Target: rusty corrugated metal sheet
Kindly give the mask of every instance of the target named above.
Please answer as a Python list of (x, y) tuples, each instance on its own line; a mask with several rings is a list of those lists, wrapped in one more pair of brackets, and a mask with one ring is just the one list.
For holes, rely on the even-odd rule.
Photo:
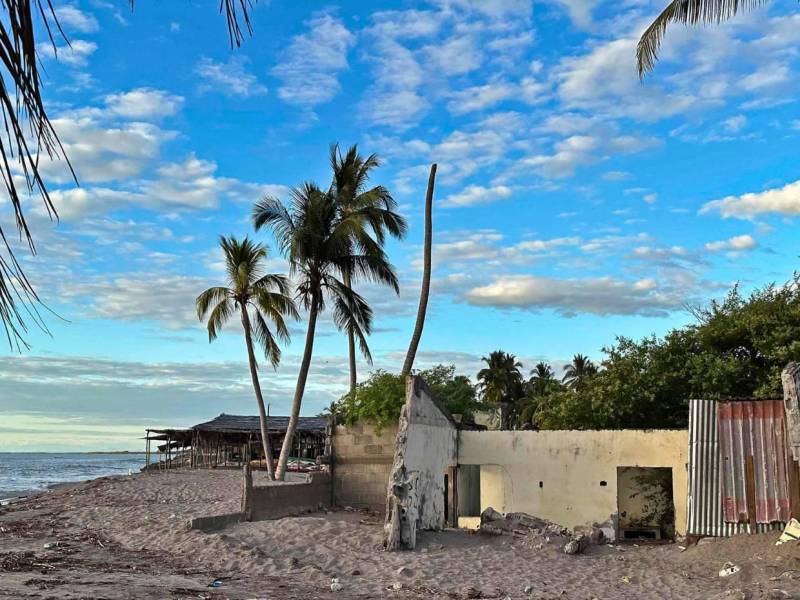
[(719, 402), (717, 407), (721, 460), (723, 508), (723, 518), (729, 522), (747, 522), (750, 518), (746, 494), (746, 457), (753, 456), (756, 522), (761, 523), (784, 522), (790, 518), (790, 506), (788, 476), (788, 462), (785, 417), (782, 401), (776, 400)]
[[(687, 505), (687, 533), (692, 535), (711, 536), (728, 536), (740, 533), (748, 533), (750, 528), (748, 523), (728, 523), (723, 519), (720, 468), (720, 454), (717, 409), (717, 402), (713, 400), (691, 400), (689, 407), (689, 451)], [(757, 524), (757, 532), (783, 529), (784, 523), (777, 522), (769, 524)]]

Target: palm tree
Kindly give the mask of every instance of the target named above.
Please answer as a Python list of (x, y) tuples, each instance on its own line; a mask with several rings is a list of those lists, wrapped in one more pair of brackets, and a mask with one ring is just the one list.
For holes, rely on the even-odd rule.
[(583, 386), (587, 379), (596, 373), (597, 369), (593, 362), (587, 357), (581, 354), (575, 354), (571, 362), (564, 367), (564, 375), (561, 381), (570, 388), (577, 389)]
[[(335, 196), (338, 205), (344, 214), (355, 213), (361, 214), (379, 245), (383, 246), (387, 232), (392, 236), (399, 239), (403, 238), (407, 229), (407, 224), (404, 218), (395, 211), (397, 205), (389, 191), (384, 186), (377, 186), (367, 189), (370, 171), (381, 164), (376, 154), (372, 154), (365, 158), (358, 154), (357, 145), (351, 146), (343, 157), (338, 145), (334, 143), (330, 150), (330, 160), (333, 176), (330, 192)], [(357, 383), (355, 338), (353, 330), (347, 330), (350, 377), (350, 395), (355, 394)], [(352, 274), (347, 270), (343, 275), (343, 282), (348, 288), (352, 288)], [(368, 347), (364, 346), (362, 349), (367, 360), (371, 365), (372, 360)]]
[[(3, 59), (0, 63), (0, 114), (5, 125), (5, 137), (0, 146), (0, 160), (6, 195), (12, 208), (16, 228), (32, 255), (36, 255), (36, 246), (23, 209), (23, 200), (30, 195), (38, 195), (51, 219), (58, 219), (57, 212), (42, 176), (41, 165), (47, 159), (63, 158), (75, 182), (77, 178), (48, 116), (42, 96), (44, 91), (37, 54), (40, 43), (50, 43), (55, 50), (57, 37), (66, 40), (51, 0), (0, 0), (0, 43)], [(39, 308), (47, 309), (21, 267), (6, 233), (0, 224), (0, 320), (10, 348), (18, 351), (28, 347), (25, 338), (30, 323), (49, 333)], [(221, 0), (219, 10), (225, 12), (231, 46), (239, 46), (244, 36), (242, 24), (248, 33), (252, 32), (250, 13), (253, 4), (248, 0)], [(135, 0), (129, 0), (132, 8)]]
[(545, 396), (551, 387), (556, 383), (555, 374), (551, 366), (544, 362), (540, 362), (535, 365), (534, 369), (530, 371), (531, 378), (529, 383), (534, 396)]
[(401, 373), (403, 377), (410, 375), (424, 326), (430, 287), (432, 259), (432, 204), (437, 164), (431, 164), (425, 204), (425, 227), (423, 257), (423, 275), (417, 316), (413, 333)]
[(522, 397), (522, 375), (520, 369), (523, 365), (516, 360), (515, 356), (500, 350), (491, 352), (488, 356), (481, 359), (487, 366), (478, 372), (477, 377), (484, 402), (499, 406), (501, 411), (500, 420), (502, 429), (510, 429), (511, 415), (515, 402)]
[(638, 43), (636, 55), (638, 73), (641, 79), (653, 69), (658, 58), (658, 51), (665, 34), (667, 26), (671, 23), (682, 23), (688, 25), (695, 25), (699, 23), (705, 25), (718, 24), (733, 17), (740, 11), (750, 10), (767, 4), (767, 0), (673, 0), (667, 6), (649, 26), (642, 35)]
[(290, 211), (276, 198), (266, 197), (255, 204), (252, 215), (255, 228), (270, 227), (282, 252), (290, 260), (290, 275), (297, 280), (297, 297), (308, 314), (308, 328), (287, 430), (278, 463), (276, 478), (283, 479), (295, 431), (311, 362), (317, 318), (326, 309), (326, 299), (332, 303), (333, 319), (339, 329), (353, 332), (363, 352), (367, 348), (366, 337), (371, 328), (372, 311), (363, 297), (343, 283), (342, 275), (348, 272), (359, 278), (390, 285), (393, 289), (398, 290), (397, 277), (385, 254), (366, 229), (364, 216), (357, 210), (346, 212), (341, 210), (335, 195), (323, 191), (314, 184), (308, 183), (291, 191), (292, 202)]
[(197, 314), (201, 321), (209, 314), (207, 328), (210, 342), (215, 339), (223, 326), (238, 308), (246, 342), (250, 371), (259, 411), (262, 443), (270, 479), (274, 479), (271, 447), (269, 442), (267, 417), (258, 375), (253, 342), (253, 336), (263, 349), (267, 360), (276, 368), (280, 360), (281, 351), (267, 321), (271, 321), (280, 341), (289, 342), (290, 336), (284, 317), (299, 318), (294, 302), (289, 296), (289, 285), (286, 276), (263, 273), (262, 264), (267, 256), (267, 249), (263, 245), (254, 243), (247, 238), (241, 241), (235, 238), (220, 236), (219, 242), (224, 254), (229, 287), (212, 287), (200, 294), (196, 301)]

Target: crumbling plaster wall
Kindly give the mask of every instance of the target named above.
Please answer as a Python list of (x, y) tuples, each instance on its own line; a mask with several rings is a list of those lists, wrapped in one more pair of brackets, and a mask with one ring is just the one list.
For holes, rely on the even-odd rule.
[(607, 522), (617, 511), (617, 466), (668, 467), (672, 469), (673, 491), (677, 533), (686, 532), (687, 493), (688, 432), (668, 430), (606, 430), (599, 431), (460, 431), (458, 457), (460, 464), (480, 465), (480, 486), (481, 510), (490, 506), (501, 512), (526, 512), (568, 527), (585, 526)]
[(388, 549), (412, 549), (416, 546), (416, 530), (441, 529), (446, 525), (446, 497), (445, 478), (448, 468), (457, 465), (457, 444), (458, 432), (451, 416), (433, 397), (427, 386), (421, 378), (413, 376), (406, 379), (406, 402), (401, 411), (393, 465), (387, 491), (387, 517), (384, 541)]

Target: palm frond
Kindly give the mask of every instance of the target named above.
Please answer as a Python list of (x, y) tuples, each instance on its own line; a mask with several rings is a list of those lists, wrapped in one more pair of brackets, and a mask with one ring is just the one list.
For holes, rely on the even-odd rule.
[(273, 368), (277, 368), (281, 357), (281, 350), (260, 311), (256, 310), (253, 314), (252, 329), (253, 327), (253, 334), (259, 344), (264, 350), (266, 359), (269, 360)]
[(276, 198), (267, 196), (255, 203), (252, 213), (252, 219), (254, 227), (257, 232), (264, 227), (270, 227), (275, 235), (276, 240), (281, 252), (285, 255), (290, 253), (296, 227), (291, 215), (282, 202)]
[(199, 295), (196, 300), (196, 306), (198, 319), (202, 321), (211, 308), (212, 305), (216, 305), (226, 299), (230, 298), (232, 294), (231, 290), (225, 287), (213, 287), (206, 290)]
[(219, 333), (224, 325), (235, 311), (235, 303), (231, 298), (226, 298), (218, 303), (211, 312), (208, 319), (207, 328), (210, 343), (218, 337)]
[(648, 27), (642, 35), (637, 46), (636, 57), (638, 74), (641, 79), (653, 69), (658, 58), (658, 52), (669, 24), (674, 23), (682, 23), (686, 25), (707, 24), (718, 24), (729, 19), (741, 11), (751, 10), (767, 4), (768, 0), (673, 0), (656, 18)]
[(370, 333), (372, 320), (372, 310), (364, 298), (334, 278), (328, 278), (327, 283), (334, 299), (333, 314), (334, 322), (340, 330), (353, 333), (354, 337), (358, 340), (359, 348), (365, 359), (371, 364), (373, 360), (365, 337)]
[(267, 316), (275, 325), (276, 331), (281, 340), (287, 343), (290, 341), (290, 334), (285, 322), (285, 317), (289, 317), (298, 321), (300, 317), (295, 304), (293, 300), (289, 297), (280, 293), (271, 292), (263, 289), (254, 290), (251, 301), (259, 313)]

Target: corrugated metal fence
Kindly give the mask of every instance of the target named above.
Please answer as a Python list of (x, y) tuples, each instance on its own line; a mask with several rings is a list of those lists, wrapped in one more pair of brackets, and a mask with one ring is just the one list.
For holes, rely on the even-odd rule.
[[(717, 400), (691, 400), (690, 404), (689, 425), (689, 439), (688, 508), (687, 533), (692, 535), (713, 536), (724, 536), (751, 532), (749, 523), (726, 522), (723, 509), (723, 492), (722, 488), (720, 439)], [(758, 523), (756, 527), (758, 532), (781, 529), (786, 525), (782, 521), (771, 523)]]

